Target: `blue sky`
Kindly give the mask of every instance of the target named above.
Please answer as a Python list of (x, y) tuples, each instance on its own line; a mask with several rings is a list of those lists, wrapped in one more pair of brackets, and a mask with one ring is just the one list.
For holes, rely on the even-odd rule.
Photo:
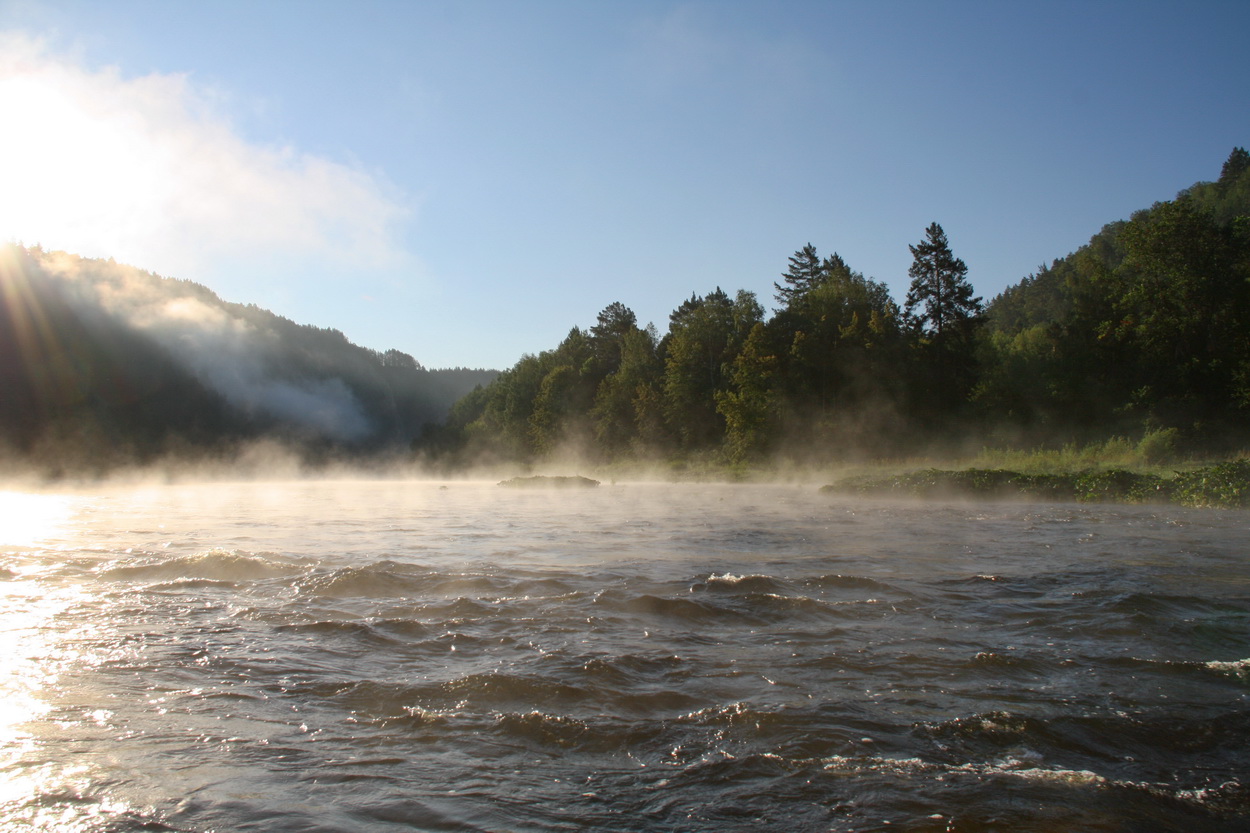
[(1240, 2), (657, 2), (168, 2), (0, 0), (0, 183), (0, 238), (106, 257), (207, 285), (228, 300), (259, 304), (296, 321), (340, 329), (357, 344), (408, 351), (426, 366), (511, 366), (521, 355), (555, 347), (573, 325), (588, 327), (606, 305), (619, 300), (664, 332), (669, 312), (693, 293), (749, 289), (771, 308), (773, 285), (791, 253), (809, 242), (905, 296), (910, 252), (930, 222), (941, 222), (978, 293), (988, 299), (1050, 260), (1076, 249), (1103, 225), (1214, 177), (1232, 147), (1250, 145), (1250, 3)]

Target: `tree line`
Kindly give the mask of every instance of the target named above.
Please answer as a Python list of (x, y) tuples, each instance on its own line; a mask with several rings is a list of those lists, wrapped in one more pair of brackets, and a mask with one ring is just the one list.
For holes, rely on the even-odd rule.
[(938, 444), (980, 443), (1037, 444), (1079, 441), (1165, 430), (1198, 451), (1244, 444), (1250, 407), (1250, 154), (1237, 147), (1225, 162), (1218, 181), (1198, 183), (1175, 197), (1103, 228), (1082, 249), (1053, 261), (986, 303), (975, 292), (941, 225), (933, 222), (911, 249), (910, 287), (900, 307), (883, 284), (856, 271), (837, 253), (822, 257), (810, 243), (793, 254), (776, 287), (771, 315), (751, 291), (695, 293), (672, 312), (663, 336), (619, 302), (608, 305), (589, 328), (574, 327), (556, 348), (528, 356), (454, 404), (446, 422), (428, 425), (414, 446), (426, 458), (452, 464), (485, 461), (531, 462), (565, 453), (600, 461), (632, 459), (717, 460), (741, 465), (773, 458), (807, 463), (915, 453)]

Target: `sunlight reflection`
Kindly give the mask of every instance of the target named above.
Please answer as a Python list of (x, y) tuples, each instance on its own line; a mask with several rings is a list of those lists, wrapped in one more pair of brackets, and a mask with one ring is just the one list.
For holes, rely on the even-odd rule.
[(27, 725), (48, 713), (51, 707), (45, 697), (55, 685), (61, 669), (70, 659), (58, 639), (58, 632), (52, 625), (56, 619), (72, 602), (79, 591), (50, 592), (37, 581), (11, 580), (0, 584), (0, 633), (4, 634), (5, 650), (0, 655), (0, 770), (7, 776), (0, 785), (0, 807), (32, 795), (40, 774), (37, 769), (19, 775), (14, 765), (34, 748), (35, 740)]
[(74, 508), (73, 498), (61, 495), (0, 491), (0, 546), (30, 546), (54, 536), (71, 516)]
[(75, 629), (66, 627), (87, 594), (77, 583), (58, 583), (53, 576), (63, 556), (60, 552), (33, 548), (63, 533), (79, 505), (77, 499), (63, 495), (0, 491), (0, 637), (4, 641), (0, 656), (0, 833), (21, 830), (87, 831), (100, 828), (91, 817), (105, 812), (97, 802), (48, 800), (48, 796), (88, 795), (92, 774), (79, 765), (47, 758), (46, 721), (56, 708), (56, 698), (65, 672), (82, 660)]

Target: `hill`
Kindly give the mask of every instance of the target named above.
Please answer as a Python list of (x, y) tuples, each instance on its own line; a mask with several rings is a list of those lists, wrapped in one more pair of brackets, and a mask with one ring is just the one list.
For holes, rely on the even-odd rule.
[(1131, 431), (1136, 425), (1169, 428), (1194, 436), (1243, 431), (1250, 400), (1250, 153), (1237, 147), (1224, 164), (1219, 181), (1196, 183), (1170, 200), (1136, 212), (1129, 220), (1109, 223), (1079, 250), (1053, 261), (994, 299), (988, 307), (978, 399), (988, 413), (1042, 435), (1066, 432)]
[(249, 440), (274, 439), (309, 452), (369, 454), (407, 448), (427, 423), (442, 421), (452, 403), (496, 375), (486, 370), (429, 370), (397, 349), (380, 353), (351, 343), (337, 330), (300, 325), (256, 306), (225, 302), (203, 286), (103, 260), (9, 245), (0, 248), (0, 442), (9, 456), (50, 469), (103, 469), (171, 453), (224, 453)]
[(454, 406), (446, 423), (420, 441), (426, 455), (452, 465), (484, 459), (535, 462), (567, 455), (602, 462), (659, 458), (673, 465), (789, 463), (801, 465), (964, 451), (990, 444), (1030, 448), (1121, 439), (1134, 443), (1147, 439), (1154, 453), (1228, 453), (1250, 441), (1250, 156), (1236, 147), (1215, 182), (1202, 182), (1102, 229), (1080, 250), (1055, 260), (983, 305), (940, 225), (933, 223), (912, 251), (911, 287), (900, 305), (883, 284), (854, 271), (837, 253), (821, 258), (810, 244), (795, 252), (779, 282), (771, 317), (751, 292), (695, 294), (671, 313), (667, 334), (638, 326), (633, 312), (619, 303), (608, 305), (590, 328), (574, 327), (561, 345), (529, 356)]

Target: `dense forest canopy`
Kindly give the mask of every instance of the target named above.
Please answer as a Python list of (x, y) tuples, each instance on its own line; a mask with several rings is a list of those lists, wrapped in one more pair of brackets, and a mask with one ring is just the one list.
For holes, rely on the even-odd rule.
[(776, 459), (807, 463), (916, 453), (940, 445), (967, 443), (1048, 444), (1163, 431), (1182, 447), (1212, 451), (1245, 444), (1250, 435), (1250, 154), (1237, 147), (1225, 162), (1218, 181), (1197, 183), (1175, 197), (1105, 227), (1079, 250), (1042, 267), (986, 304), (978, 297), (942, 226), (934, 222), (914, 245), (910, 288), (901, 308), (882, 283), (859, 274), (836, 253), (822, 257), (810, 243), (795, 252), (776, 286), (775, 307), (769, 315), (751, 292), (694, 294), (671, 313), (667, 333), (639, 327), (633, 313), (619, 302), (611, 304), (588, 331), (574, 326), (562, 344), (521, 361), (456, 404), (445, 424), (416, 443), (424, 456), (452, 463), (486, 460), (535, 461), (566, 453), (593, 460), (704, 458), (739, 463)]

